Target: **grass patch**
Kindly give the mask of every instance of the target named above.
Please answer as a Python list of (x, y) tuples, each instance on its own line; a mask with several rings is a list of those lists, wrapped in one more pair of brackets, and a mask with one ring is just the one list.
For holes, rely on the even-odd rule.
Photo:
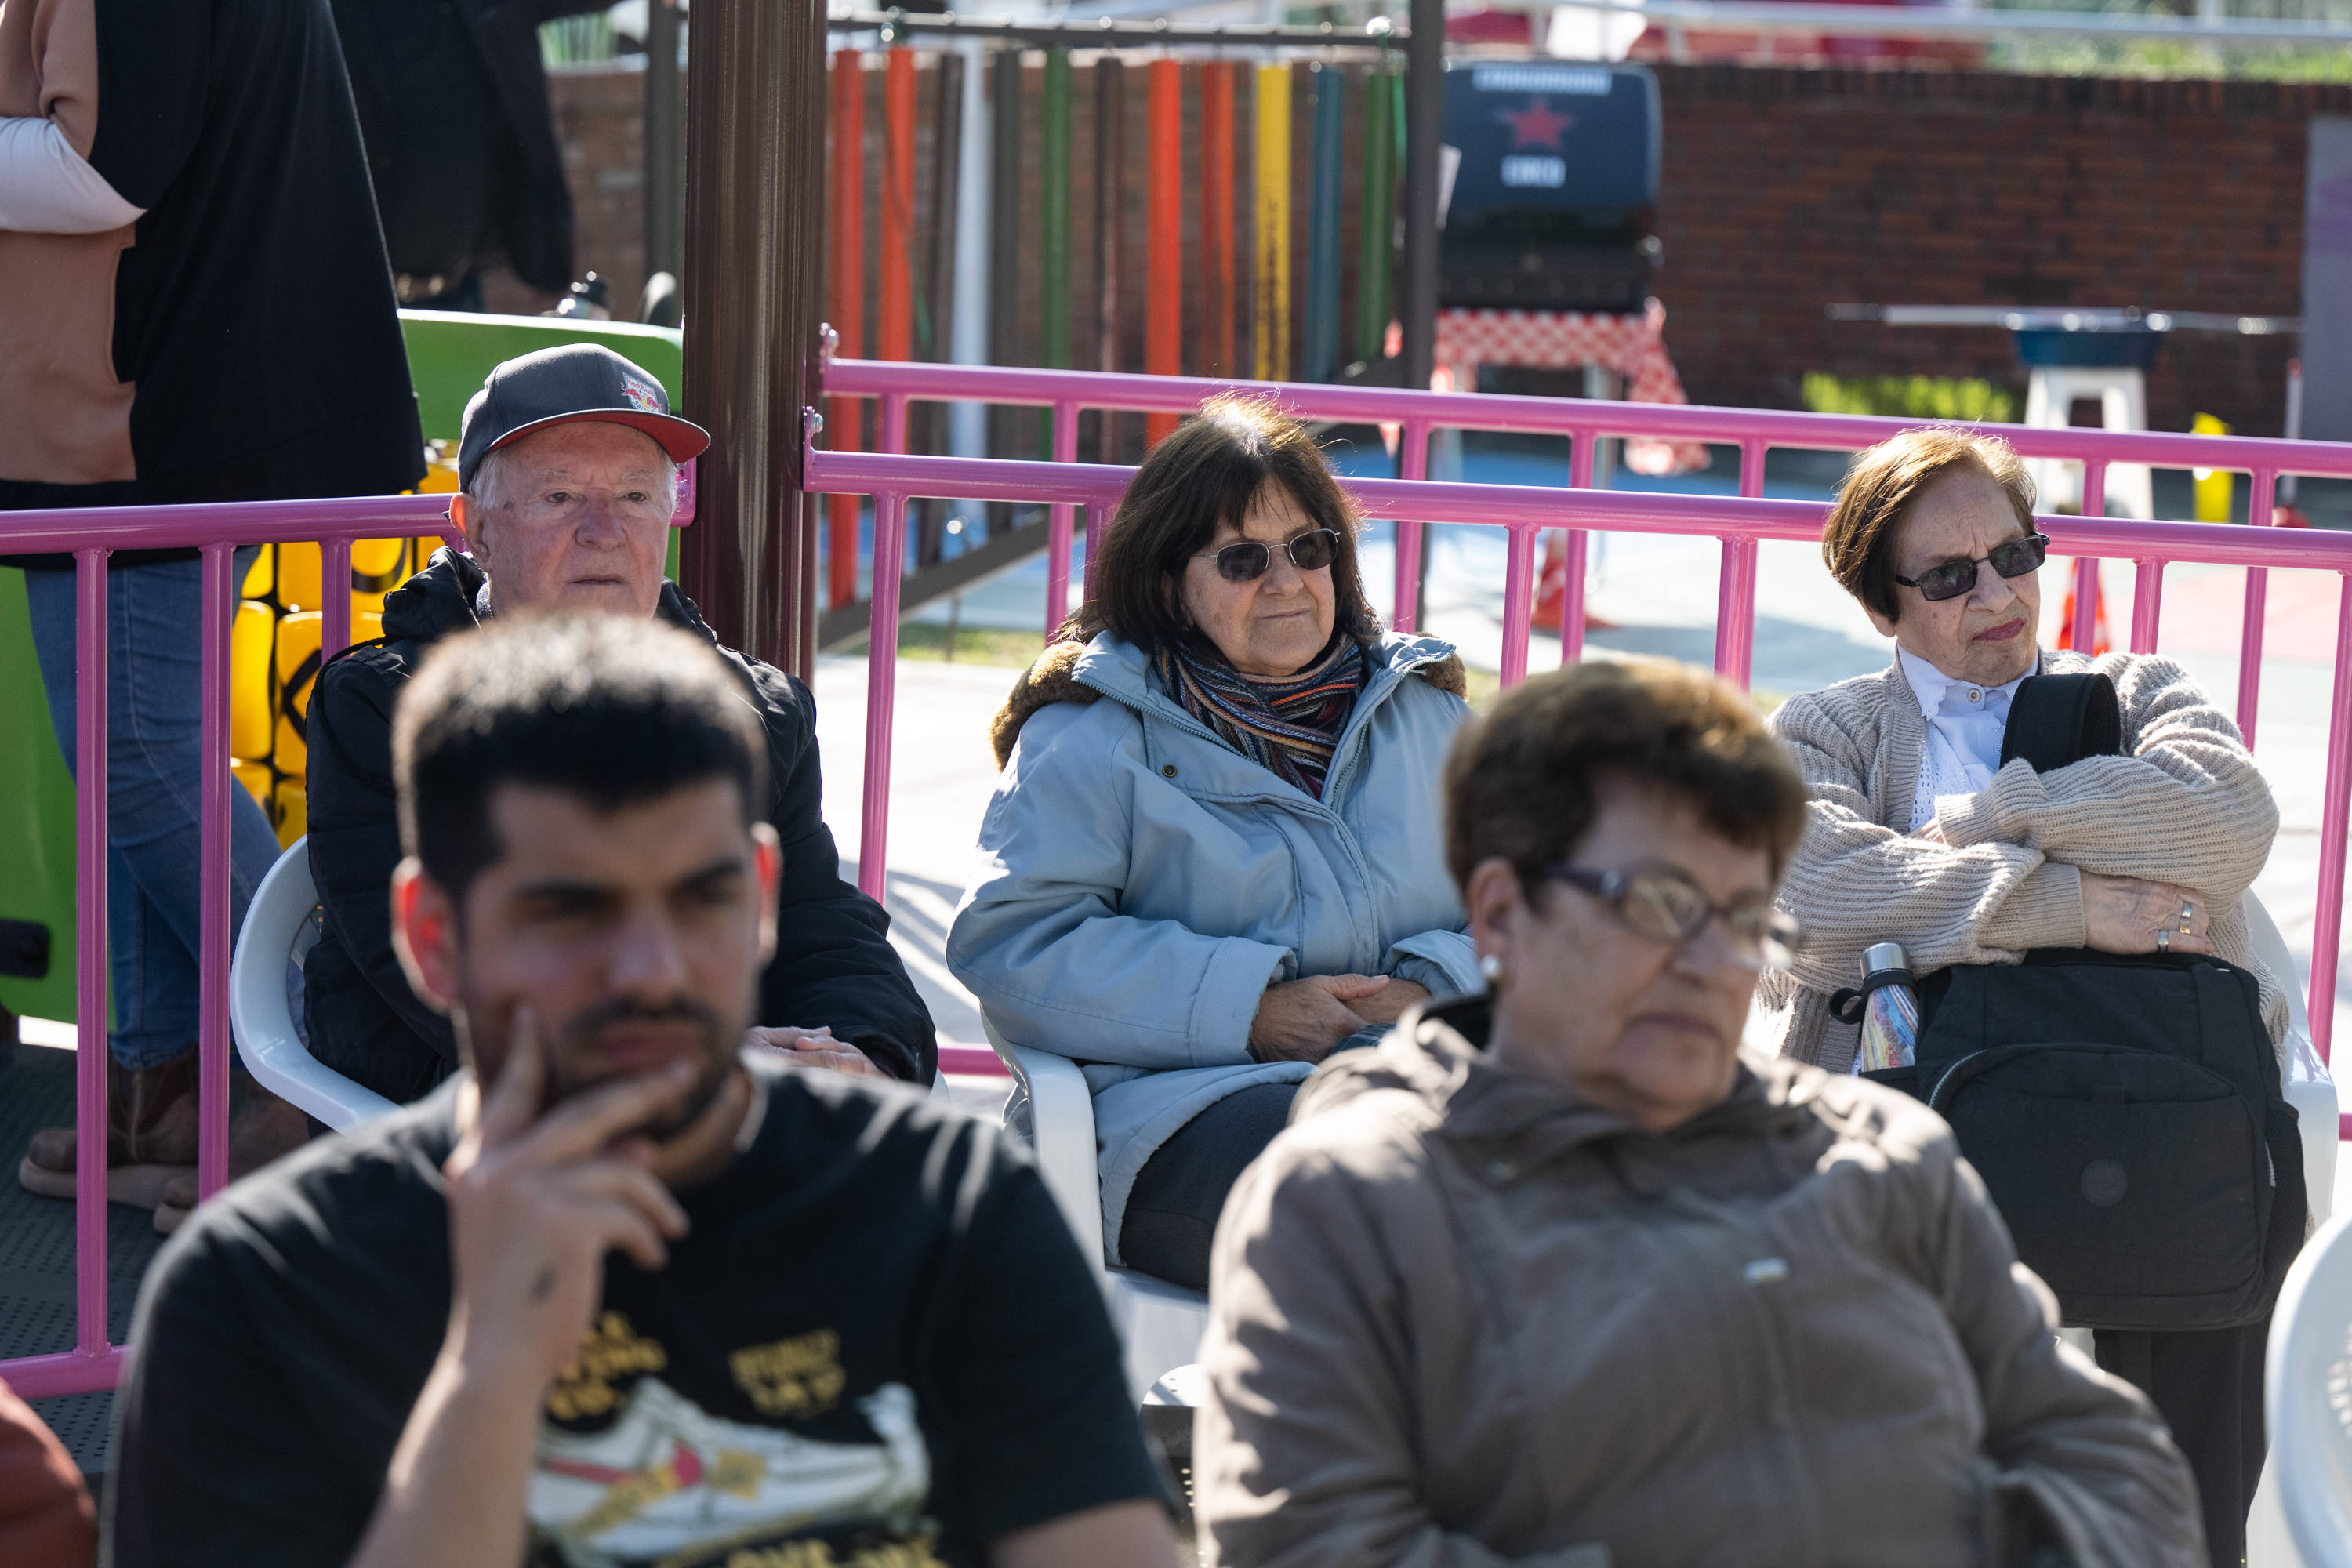
[(1803, 375), (1801, 394), (1806, 408), (1814, 413), (2011, 424), (2017, 419), (2015, 394), (1982, 380), (1927, 377), (1923, 375), (1842, 377), (1813, 371)]
[[(1010, 629), (958, 627), (950, 647), (947, 626), (926, 622), (910, 622), (901, 625), (897, 651), (900, 659), (962, 663), (1025, 668), (1035, 660), (1045, 647), (1042, 633)], [(865, 658), (868, 643), (863, 637), (838, 649), (844, 657)]]

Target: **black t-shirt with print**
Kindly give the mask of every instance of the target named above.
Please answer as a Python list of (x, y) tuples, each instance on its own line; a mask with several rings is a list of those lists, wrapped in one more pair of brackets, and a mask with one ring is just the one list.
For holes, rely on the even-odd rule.
[[(693, 1226), (657, 1274), (612, 1256), (594, 1331), (548, 1395), (530, 1494), (534, 1563), (677, 1563), (681, 1568), (904, 1568), (980, 1563), (991, 1537), (1116, 1500), (1159, 1496), (1096, 1283), (1033, 1165), (996, 1129), (903, 1089), (824, 1073), (762, 1070), (766, 1107), (752, 1143), (718, 1180), (680, 1196)], [(133, 1363), (119, 1397), (110, 1527), (119, 1568), (188, 1563), (341, 1567), (364, 1533), (397, 1440), (445, 1336), (451, 1291), (441, 1166), (453, 1146), (456, 1081), (349, 1137), (320, 1141), (208, 1204), (158, 1258), (138, 1305)]]

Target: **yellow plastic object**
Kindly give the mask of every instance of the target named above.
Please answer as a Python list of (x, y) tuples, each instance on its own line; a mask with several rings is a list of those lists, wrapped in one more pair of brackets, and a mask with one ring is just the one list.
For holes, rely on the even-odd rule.
[(366, 579), (381, 578), (389, 575), (400, 566), (407, 541), (399, 538), (354, 541), (352, 550), (352, 567), (355, 576)]
[(241, 591), (242, 598), (258, 600), (269, 597), (275, 587), (275, 562), (276, 547), (265, 545), (248, 572)]
[(323, 603), (320, 551), (317, 543), (290, 543), (278, 546), (277, 599), (285, 609), (318, 610)]
[(305, 785), (297, 779), (289, 779), (278, 784), (277, 790), (276, 830), (282, 849), (289, 847), (307, 832), (307, 797)]
[[(268, 605), (249, 599), (241, 605), (232, 627), (230, 752), (233, 757), (265, 763), (272, 750), (270, 661), (275, 645), (274, 616)], [(262, 797), (266, 805), (267, 769), (265, 765)]]
[(272, 760), (278, 773), (299, 778), (305, 775), (308, 751), (298, 721), (306, 714), (310, 690), (315, 681), (322, 628), (320, 613), (313, 610), (286, 616), (278, 623), (275, 656), (275, 737)]
[[(2232, 515), (2234, 471), (2226, 469), (2196, 468), (2192, 470), (2195, 520), (2201, 522), (2230, 522)], [(2200, 413), (2193, 416), (2191, 434), (2208, 436), (2225, 436), (2231, 434), (2231, 426), (2214, 416)]]
[(232, 761), (231, 766), (233, 776), (267, 813), (270, 808), (273, 785), (273, 773), (266, 762)]

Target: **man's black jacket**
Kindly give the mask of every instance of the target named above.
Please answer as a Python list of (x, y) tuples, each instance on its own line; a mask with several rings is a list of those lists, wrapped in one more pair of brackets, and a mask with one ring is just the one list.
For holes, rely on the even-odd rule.
[[(433, 641), (477, 625), (475, 605), (486, 577), (472, 560), (446, 550), (384, 601), (384, 637), (353, 647), (324, 668), (307, 713), (309, 860), (325, 912), (325, 931), (305, 963), (306, 1016), (312, 1053), (324, 1064), (398, 1103), (415, 1100), (457, 1067), (457, 1054), (449, 1020), (413, 994), (390, 943), (389, 884), (401, 856), (391, 759), (391, 716), (395, 698)], [(812, 695), (798, 679), (721, 645), (676, 584), (664, 582), (657, 616), (708, 641), (744, 683), (759, 708), (769, 745), (770, 796), (765, 816), (780, 836), (784, 858), (776, 955), (761, 978), (758, 1021), (767, 1025), (828, 1026), (895, 1077), (929, 1084), (937, 1068), (935, 1026), (887, 937), (888, 917), (877, 903), (840, 879), (836, 847), (820, 814), (821, 788)]]

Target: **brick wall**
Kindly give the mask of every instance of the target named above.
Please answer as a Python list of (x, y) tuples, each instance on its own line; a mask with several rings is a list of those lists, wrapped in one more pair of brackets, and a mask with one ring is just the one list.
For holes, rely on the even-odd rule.
[[(2129, 306), (2256, 314), (2299, 314), (2306, 121), (2312, 114), (2352, 112), (2352, 88), (2249, 82), (2161, 81), (1926, 72), (1660, 66), (1666, 142), (1658, 225), (1667, 248), (1658, 289), (1669, 310), (1668, 342), (1695, 402), (1796, 407), (1801, 373), (1970, 375), (2023, 388), (2005, 332), (1988, 330), (1895, 328), (1825, 319), (1829, 302)], [(2194, 411), (2214, 412), (2247, 434), (2279, 435), (2292, 340), (2182, 334), (2169, 340), (2149, 380), (2149, 417), (2155, 428), (2184, 429)]]
[[(1657, 288), (1669, 310), (1668, 343), (1694, 401), (1793, 408), (1803, 374), (1966, 375), (2023, 388), (2006, 333), (1990, 330), (1893, 328), (1826, 319), (1830, 302), (2126, 305), (2252, 314), (2299, 313), (2305, 126), (2311, 114), (2352, 112), (2352, 86), (2005, 76), (1985, 72), (1659, 65), (1666, 143), (1657, 226), (1667, 248)], [(579, 217), (579, 266), (611, 277), (619, 314), (633, 309), (642, 279), (640, 75), (620, 71), (559, 75), (551, 83)], [(2180, 429), (2201, 409), (2252, 435), (2280, 432), (2289, 340), (2181, 334), (2169, 341), (2150, 379), (2149, 415), (2155, 427)], [(1094, 269), (1093, 71), (1074, 72), (1073, 361), (1082, 368), (1099, 364)], [(1146, 72), (1131, 66), (1125, 86), (1124, 271), (1117, 363), (1141, 367)], [(1187, 67), (1184, 369), (1202, 369), (1197, 184), (1197, 68)], [(1252, 90), (1246, 71), (1236, 93), (1236, 361), (1248, 370)], [(1294, 79), (1293, 279), (1303, 286), (1313, 89), (1304, 65)], [(919, 247), (927, 246), (934, 69), (920, 72), (916, 199)], [(1024, 225), (1036, 224), (1039, 70), (1026, 72)], [(1340, 311), (1343, 361), (1353, 352), (1357, 202), (1345, 203)], [(1039, 301), (1034, 268), (1024, 279), (1020, 334), (1001, 361), (1034, 363)], [(881, 74), (868, 72), (868, 168), (881, 157)], [(1357, 135), (1360, 89), (1349, 92), (1349, 135)], [(866, 202), (869, 231), (878, 228), (877, 185)], [(1291, 309), (1295, 365), (1305, 310)]]

